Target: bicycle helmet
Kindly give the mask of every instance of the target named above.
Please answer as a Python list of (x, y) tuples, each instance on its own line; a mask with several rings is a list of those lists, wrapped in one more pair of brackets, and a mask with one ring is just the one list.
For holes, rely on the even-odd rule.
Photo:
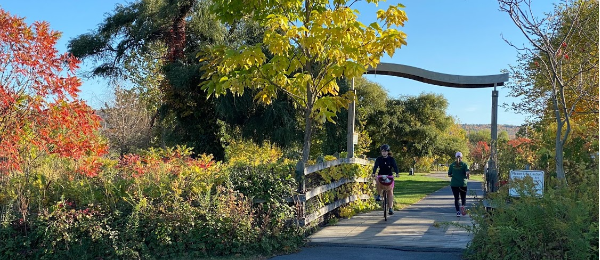
[(383, 150), (387, 151), (390, 151), (390, 146), (386, 144), (385, 144), (380, 147), (380, 151), (385, 151)]

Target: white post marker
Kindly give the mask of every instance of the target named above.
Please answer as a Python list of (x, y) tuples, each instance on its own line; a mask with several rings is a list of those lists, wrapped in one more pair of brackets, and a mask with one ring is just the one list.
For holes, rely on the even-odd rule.
[[(510, 180), (513, 181), (519, 179), (521, 180), (527, 177), (531, 177), (535, 186), (535, 190), (536, 194), (535, 195), (540, 197), (543, 196), (544, 184), (544, 172), (535, 170), (511, 170), (509, 176)], [(509, 195), (515, 197), (519, 197), (519, 195), (515, 188), (509, 188)]]

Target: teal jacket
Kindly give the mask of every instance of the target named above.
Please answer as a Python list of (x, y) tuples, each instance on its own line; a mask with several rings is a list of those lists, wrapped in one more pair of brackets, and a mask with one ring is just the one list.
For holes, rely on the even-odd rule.
[(453, 187), (466, 187), (467, 185), (467, 176), (466, 174), (469, 169), (467, 164), (461, 161), (459, 165), (456, 161), (449, 166), (448, 175), (450, 178), (451, 176), (451, 181), (450, 185)]

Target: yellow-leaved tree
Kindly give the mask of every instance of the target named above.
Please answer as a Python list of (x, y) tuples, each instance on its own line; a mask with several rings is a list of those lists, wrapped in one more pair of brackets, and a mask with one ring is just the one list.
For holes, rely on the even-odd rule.
[[(366, 25), (358, 21), (358, 10), (351, 8), (356, 1), (336, 0), (332, 1), (296, 0), (266, 1), (260, 0), (234, 1), (230, 0), (213, 0), (212, 9), (222, 21), (231, 26), (241, 22), (259, 22), (265, 29), (264, 37), (261, 43), (254, 45), (230, 46), (212, 46), (202, 54), (205, 64), (202, 68), (204, 81), (201, 86), (212, 95), (218, 96), (230, 91), (235, 94), (242, 94), (245, 88), (257, 89), (255, 100), (269, 104), (279, 91), (292, 97), (299, 109), (303, 110), (305, 125), (302, 161), (306, 162), (309, 158), (312, 125), (316, 121), (332, 120), (340, 109), (346, 107), (356, 96), (351, 92), (340, 96), (336, 79), (359, 77), (365, 72), (369, 66), (376, 67), (385, 52), (391, 57), (397, 49), (406, 44), (406, 34), (396, 29), (408, 20), (401, 4), (388, 6), (387, 10), (377, 10), (377, 22)], [(378, 4), (379, 0), (367, 0), (369, 4)]]

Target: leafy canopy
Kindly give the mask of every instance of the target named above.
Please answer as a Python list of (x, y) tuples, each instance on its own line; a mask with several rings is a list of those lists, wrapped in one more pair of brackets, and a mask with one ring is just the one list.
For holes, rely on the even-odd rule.
[[(309, 111), (314, 118), (320, 121), (332, 119), (340, 108), (345, 107), (354, 96), (350, 94), (340, 96), (336, 78), (344, 77), (349, 78), (361, 76), (369, 66), (376, 67), (384, 53), (392, 56), (396, 49), (406, 44), (406, 34), (394, 28), (403, 25), (407, 18), (401, 4), (389, 6), (387, 10), (378, 10), (377, 15), (378, 21), (367, 26), (357, 20), (359, 11), (351, 8), (353, 1), (302, 1), (298, 0), (276, 1), (228, 1), (218, 0), (213, 3), (212, 9), (220, 19), (228, 23), (248, 17), (260, 22), (266, 29), (262, 43), (231, 48), (220, 46), (211, 48), (207, 53), (204, 77), (209, 80), (202, 87), (217, 96), (225, 94), (227, 90), (240, 94), (247, 88), (258, 89), (255, 99), (265, 103), (270, 103), (278, 91), (282, 91), (293, 97), (296, 103)], [(376, 5), (380, 1), (368, 1)]]
[[(555, 145), (555, 156), (556, 174), (559, 179), (565, 179), (564, 150), (569, 143), (571, 132), (575, 125), (587, 127), (589, 132), (598, 133), (598, 125), (598, 13), (599, 8), (597, 0), (564, 0), (555, 5), (555, 10), (541, 18), (533, 16), (530, 1), (514, 0), (499, 0), (500, 10), (507, 13), (526, 38), (531, 47), (516, 47), (511, 43), (519, 52), (518, 64), (511, 67), (512, 80), (507, 86), (511, 91), (510, 95), (522, 98), (522, 102), (512, 105), (513, 111), (530, 113), (544, 123), (553, 121), (556, 126)], [(592, 143), (598, 137), (590, 135), (589, 142)]]
[(35, 22), (31, 26), (26, 24), (22, 18), (14, 17), (0, 8), (0, 148), (0, 172), (20, 171), (24, 165), (46, 154), (54, 154), (64, 157), (76, 159), (90, 155), (97, 155), (105, 153), (106, 147), (95, 132), (100, 127), (99, 118), (85, 102), (78, 100), (80, 80), (74, 75), (80, 61), (68, 54), (59, 54), (55, 46), (61, 34), (51, 30), (47, 22)]

